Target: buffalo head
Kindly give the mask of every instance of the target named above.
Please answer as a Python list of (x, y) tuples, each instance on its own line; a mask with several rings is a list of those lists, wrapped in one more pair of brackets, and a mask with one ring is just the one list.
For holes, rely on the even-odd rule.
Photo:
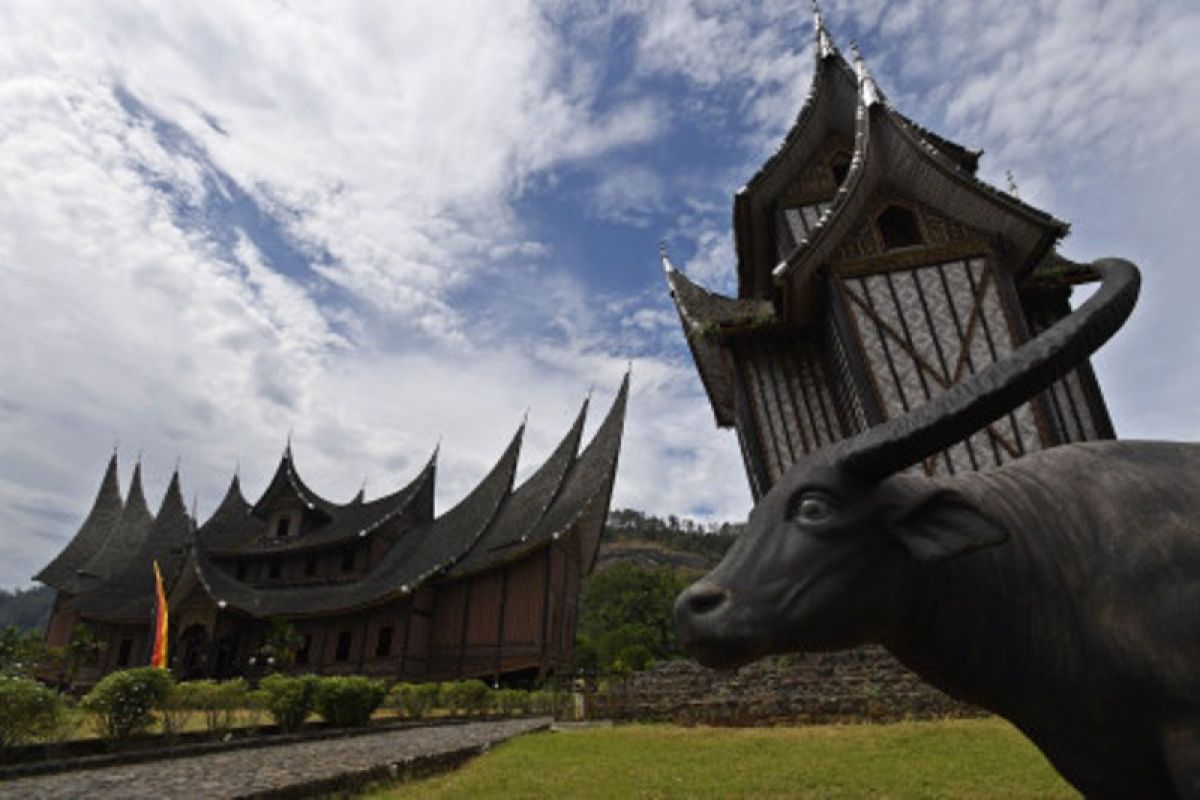
[(1127, 262), (1110, 258), (1092, 265), (1104, 280), (1099, 290), (1081, 307), (1035, 339), (921, 407), (796, 463), (756, 505), (742, 534), (716, 569), (681, 594), (674, 609), (680, 641), (706, 666), (734, 667), (768, 654), (804, 650), (834, 650), (883, 639), (901, 621), (912, 570), (922, 563), (950, 558), (1004, 542), (1008, 534), (953, 489), (935, 480), (896, 473), (964, 438), (1041, 391), (1089, 355), (1120, 327), (1135, 304), (1139, 283), (1138, 270)]

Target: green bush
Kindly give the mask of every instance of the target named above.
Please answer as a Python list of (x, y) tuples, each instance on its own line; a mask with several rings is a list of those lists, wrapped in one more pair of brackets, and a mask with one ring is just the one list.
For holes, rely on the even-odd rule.
[(518, 689), (501, 689), (494, 693), (495, 706), (502, 714), (511, 715), (527, 711), (529, 702), (529, 692)]
[(551, 689), (541, 689), (529, 693), (529, 703), (530, 709), (533, 713), (542, 715), (547, 714), (554, 714), (558, 703), (558, 699), (555, 691)]
[(265, 694), (265, 707), (283, 732), (292, 732), (301, 728), (313, 708), (320, 679), (313, 675), (289, 676), (275, 674), (263, 678), (260, 685)]
[(154, 721), (154, 715), (168, 703), (174, 682), (170, 672), (162, 668), (142, 667), (111, 673), (102, 679), (83, 699), (81, 707), (93, 717), (102, 736), (114, 742), (121, 742), (147, 730)]
[(483, 681), (475, 679), (460, 681), (448, 682), (441, 684), (441, 696), (443, 704), (451, 713), (460, 713), (469, 715), (484, 712), (490, 707), (491, 691)]
[(387, 686), (385, 681), (359, 676), (321, 678), (316, 695), (316, 712), (331, 725), (335, 727), (360, 727), (368, 724), (372, 714), (383, 702), (387, 694)]
[(3, 709), (4, 719), (0, 729), (0, 746), (7, 747), (53, 736), (59, 729), (64, 717), (64, 702), (58, 693), (35, 680), (22, 677), (0, 677), (0, 709)]
[(263, 716), (267, 711), (268, 694), (265, 690), (255, 689), (246, 692), (243, 704), (245, 715), (244, 719), (246, 727), (255, 731), (261, 724)]
[(409, 718), (422, 718), (428, 715), (437, 705), (439, 701), (439, 684), (435, 682), (414, 684), (410, 683), (397, 683), (390, 690), (387, 702), (388, 706), (404, 712)]
[(223, 682), (208, 680), (199, 680), (183, 683), (176, 687), (178, 702), (182, 707), (202, 712), (204, 716), (207, 731), (211, 734), (222, 735), (232, 729), (237, 710), (245, 706), (249, 689), (244, 679), (239, 678)]

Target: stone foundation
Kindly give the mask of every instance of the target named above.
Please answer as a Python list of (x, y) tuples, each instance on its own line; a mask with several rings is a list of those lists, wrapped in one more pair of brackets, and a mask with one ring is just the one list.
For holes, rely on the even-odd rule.
[(625, 679), (613, 679), (595, 695), (591, 715), (625, 721), (648, 721), (739, 726), (874, 722), (987, 715), (982, 709), (956, 701), (922, 681), (880, 647), (865, 647), (846, 652), (778, 657), (757, 662), (734, 672), (707, 669), (692, 661), (672, 661)]

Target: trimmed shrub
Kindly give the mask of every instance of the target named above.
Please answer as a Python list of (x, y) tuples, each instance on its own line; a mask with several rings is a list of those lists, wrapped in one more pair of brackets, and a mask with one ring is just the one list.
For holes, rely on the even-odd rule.
[(485, 712), (490, 705), (491, 691), (483, 681), (475, 679), (460, 681), (448, 682), (441, 684), (441, 696), (444, 706), (452, 713), (460, 713), (468, 715)]
[(383, 702), (388, 693), (386, 681), (359, 676), (321, 678), (316, 695), (316, 712), (333, 727), (360, 727), (368, 724), (373, 713)]
[(551, 689), (540, 689), (529, 693), (529, 698), (530, 710), (536, 714), (555, 714), (558, 703), (558, 698), (556, 692)]
[(104, 677), (82, 700), (81, 707), (94, 718), (100, 735), (113, 742), (121, 742), (146, 731), (154, 721), (155, 713), (163, 708), (170, 698), (174, 682), (170, 672), (162, 668), (142, 667), (112, 673)]
[(439, 701), (440, 688), (438, 682), (413, 684), (409, 683), (396, 683), (389, 692), (388, 701), (388, 706), (403, 711), (409, 718), (421, 718), (427, 716), (437, 705)]
[(529, 700), (529, 692), (518, 689), (501, 689), (494, 693), (495, 705), (502, 714), (511, 715), (527, 711)]
[(265, 690), (259, 689), (246, 691), (243, 707), (245, 715), (244, 719), (246, 727), (252, 730), (256, 730), (260, 727), (263, 717), (267, 710), (268, 694)]
[(261, 689), (265, 692), (266, 708), (280, 729), (285, 732), (292, 732), (300, 729), (313, 708), (320, 679), (313, 675), (291, 676), (273, 674), (262, 679), (260, 683)]
[(186, 708), (202, 712), (204, 716), (206, 728), (209, 733), (218, 736), (229, 732), (233, 726), (237, 710), (245, 706), (248, 686), (244, 679), (239, 678), (222, 682), (207, 680), (199, 680), (183, 683), (176, 687), (176, 694), (181, 705)]
[(63, 721), (64, 713), (64, 704), (60, 695), (55, 691), (33, 679), (18, 677), (0, 677), (0, 706), (4, 715), (3, 724), (0, 724), (0, 746), (8, 747), (50, 737), (58, 731)]

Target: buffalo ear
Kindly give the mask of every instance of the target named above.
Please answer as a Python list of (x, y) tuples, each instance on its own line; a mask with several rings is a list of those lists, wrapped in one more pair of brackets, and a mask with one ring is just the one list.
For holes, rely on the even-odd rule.
[(964, 496), (954, 490), (940, 489), (921, 495), (902, 505), (890, 522), (891, 531), (918, 561), (937, 561), (951, 558), (1005, 542), (1009, 537), (1007, 531), (984, 514)]

